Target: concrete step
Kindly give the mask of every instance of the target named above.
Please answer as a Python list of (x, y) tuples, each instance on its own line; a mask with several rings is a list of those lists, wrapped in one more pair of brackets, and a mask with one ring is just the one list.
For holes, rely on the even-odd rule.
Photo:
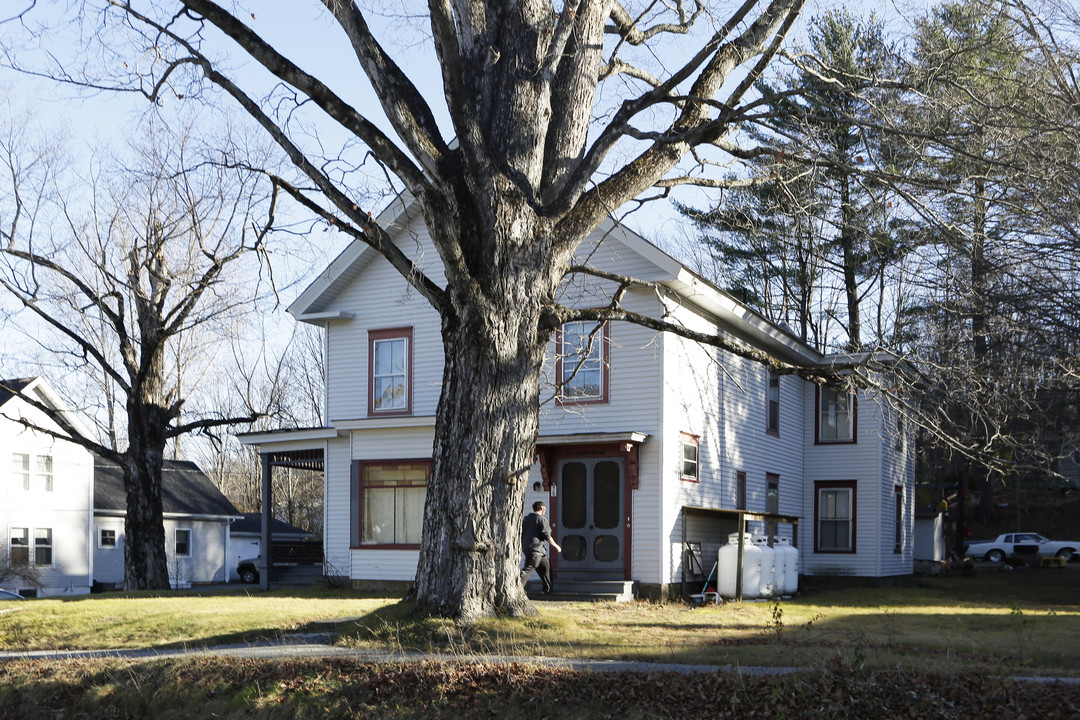
[(533, 599), (564, 600), (607, 601), (626, 602), (634, 600), (633, 581), (617, 580), (593, 580), (589, 581), (560, 579), (554, 582), (552, 594), (542, 594), (542, 584), (537, 580), (531, 581), (526, 584), (526, 593)]
[(269, 583), (272, 588), (279, 587), (301, 587), (323, 582), (325, 579), (321, 563), (311, 565), (277, 566), (270, 571), (270, 579)]

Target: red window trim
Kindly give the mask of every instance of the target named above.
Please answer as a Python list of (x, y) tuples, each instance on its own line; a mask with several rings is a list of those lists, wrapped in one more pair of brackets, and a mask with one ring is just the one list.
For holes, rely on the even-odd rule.
[(374, 550), (383, 549), (406, 550), (417, 550), (422, 546), (418, 543), (397, 544), (393, 543), (362, 543), (359, 539), (363, 537), (363, 471), (365, 467), (391, 465), (409, 465), (424, 466), (426, 471), (425, 482), (425, 487), (430, 487), (430, 480), (432, 469), (432, 460), (429, 458), (408, 459), (354, 460), (353, 464), (357, 482), (356, 491), (356, 504), (357, 520), (359, 529), (358, 536), (358, 544), (350, 546), (354, 550)]
[[(857, 480), (845, 480), (843, 481), (815, 481), (814, 486), (814, 503), (813, 532), (814, 552), (824, 554), (855, 554), (857, 550)], [(823, 550), (819, 548), (820, 490), (847, 489), (851, 490), (850, 499), (850, 526), (851, 548), (846, 550), (837, 550), (829, 549)]]
[[(685, 432), (680, 432), (679, 456), (680, 476), (682, 481), (693, 483), (701, 483), (700, 436)], [(688, 476), (683, 471), (685, 467), (685, 455), (683, 449), (683, 445), (692, 445), (697, 449), (696, 458), (696, 476)]]
[[(400, 416), (407, 416), (412, 414), (413, 391), (413, 360), (414, 356), (413, 333), (413, 327), (400, 327), (396, 328), (376, 329), (368, 331), (368, 355), (367, 408), (369, 417)], [(375, 410), (374, 405), (374, 343), (379, 340), (397, 339), (403, 337), (406, 341), (406, 401), (404, 409)]]
[(858, 396), (854, 393), (851, 394), (851, 440), (822, 440), (820, 434), (821, 404), (821, 386), (815, 386), (814, 427), (815, 432), (814, 437), (815, 445), (850, 445), (857, 444), (858, 416)]
[(555, 376), (558, 384), (558, 392), (556, 398), (556, 405), (577, 405), (604, 404), (609, 402), (610, 388), (610, 375), (609, 371), (610, 359), (610, 323), (604, 322), (602, 326), (600, 336), (593, 342), (598, 342), (601, 356), (601, 380), (603, 387), (600, 397), (588, 398), (564, 397), (562, 391), (563, 365), (565, 355), (563, 348), (563, 328), (561, 325), (556, 331), (556, 352), (557, 356)]

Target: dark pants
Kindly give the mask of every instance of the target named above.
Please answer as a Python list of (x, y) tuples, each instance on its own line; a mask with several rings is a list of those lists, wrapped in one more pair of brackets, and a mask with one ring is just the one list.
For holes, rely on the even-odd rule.
[(523, 586), (534, 570), (542, 581), (543, 587), (543, 592), (550, 593), (552, 589), (551, 575), (549, 557), (543, 553), (534, 553), (525, 556), (526, 560), (525, 565), (521, 572), (520, 579)]

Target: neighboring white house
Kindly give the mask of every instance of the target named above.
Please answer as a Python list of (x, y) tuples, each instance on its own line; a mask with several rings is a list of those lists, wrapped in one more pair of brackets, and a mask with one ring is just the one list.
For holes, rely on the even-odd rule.
[[(707, 570), (740, 510), (774, 514), (770, 527), (799, 547), (801, 573), (879, 577), (912, 574), (914, 462), (910, 431), (874, 393), (838, 394), (791, 375), (773, 376), (761, 364), (672, 335), (621, 322), (602, 327), (589, 352), (581, 348), (596, 325), (571, 322), (552, 340), (547, 371), (552, 402), (545, 402), (526, 502), (545, 499), (563, 552), (553, 559), (556, 582), (588, 577), (633, 582), (642, 596), (671, 595), (684, 576), (684, 541), (701, 543)], [(439, 316), (378, 253), (358, 241), (349, 246), (288, 309), (297, 319), (326, 329), (326, 428), (246, 434), (242, 442), (259, 445), (266, 469), (298, 452), (321, 452), (325, 469), (325, 550), (327, 563), (359, 584), (409, 583), (414, 579), (443, 362)], [(654, 282), (657, 287), (630, 289), (623, 302), (627, 309), (670, 319), (704, 332), (722, 332), (785, 361), (827, 367), (842, 359), (823, 356), (624, 227), (608, 221), (580, 251), (593, 266)], [(443, 280), (439, 259), (417, 210), (401, 199), (379, 219), (397, 239), (402, 250), (436, 282)], [(567, 286), (561, 302), (583, 306), (607, 301), (605, 281), (589, 278)]]
[[(171, 585), (175, 588), (184, 588), (196, 584), (227, 582), (235, 568), (229, 526), (244, 517), (193, 462), (166, 460), (162, 469), (162, 498), (166, 547)], [(94, 530), (94, 583), (105, 590), (122, 587), (124, 575), (124, 527), (126, 501), (121, 467), (109, 461), (96, 457), (93, 506)]]
[[(9, 469), (0, 482), (0, 529), (4, 533), (0, 553), (0, 564), (23, 564), (36, 569), (38, 587), (27, 581), (12, 579), (0, 582), (0, 586), (26, 595), (49, 596), (90, 593), (92, 587), (109, 588), (122, 586), (125, 503), (121, 468), (97, 457), (81, 446), (29, 428), (21, 421), (65, 435), (91, 436), (87, 429), (41, 378), (0, 381), (0, 454)], [(224, 582), (229, 579), (230, 542), (229, 524), (243, 517), (193, 462), (167, 461), (163, 470), (163, 499), (170, 578), (174, 587), (184, 587), (194, 583)], [(59, 412), (64, 422), (60, 425), (18, 393)]]
[[(3, 533), (3, 545), (0, 549), (0, 563), (22, 564), (36, 568), (40, 589), (16, 580), (3, 581), (0, 586), (29, 595), (49, 596), (85, 594), (90, 591), (93, 562), (91, 541), (93, 478), (93, 456), (81, 446), (26, 427), (20, 419), (63, 435), (86, 430), (50, 388), (39, 378), (2, 381), (0, 385), (0, 456), (8, 469), (0, 483), (0, 529)], [(62, 413), (67, 428), (53, 421), (42, 410), (13, 393), (21, 393), (39, 403)]]

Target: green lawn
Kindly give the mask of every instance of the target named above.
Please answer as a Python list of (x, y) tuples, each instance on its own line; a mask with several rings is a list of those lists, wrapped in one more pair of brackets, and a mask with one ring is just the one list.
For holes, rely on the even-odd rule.
[(991, 672), (1080, 676), (1080, 568), (1007, 573), (984, 571), (979, 576), (923, 579), (904, 587), (811, 589), (788, 601), (696, 606), (677, 603), (538, 603), (539, 617), (490, 619), (463, 628), (445, 620), (423, 617), (393, 598), (373, 597), (347, 591), (314, 588), (303, 592), (244, 591), (145, 595), (106, 594), (73, 599), (41, 599), (0, 608), (0, 650), (86, 649), (197, 646), (249, 641), (315, 631), (332, 633), (339, 644), (355, 647), (418, 651), (692, 663), (814, 667), (827, 663), (870, 668), (904, 668), (952, 672), (980, 669)]

